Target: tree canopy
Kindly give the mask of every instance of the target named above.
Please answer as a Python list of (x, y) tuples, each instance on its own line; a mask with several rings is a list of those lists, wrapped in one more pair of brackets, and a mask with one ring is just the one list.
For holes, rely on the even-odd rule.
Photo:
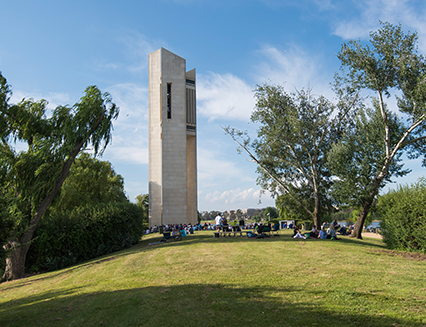
[[(374, 117), (368, 122), (358, 124), (359, 131), (357, 137), (352, 139), (362, 143), (356, 151), (350, 151), (351, 160), (357, 157), (362, 157), (365, 161), (364, 165), (360, 163), (350, 166), (347, 172), (337, 169), (336, 174), (342, 181), (348, 185), (353, 181), (355, 174), (364, 177), (368, 180), (353, 186), (362, 200), (360, 215), (355, 227), (355, 236), (360, 238), (365, 219), (374, 203), (380, 188), (394, 175), (405, 173), (398, 164), (400, 153), (405, 150), (409, 158), (417, 158), (423, 155), (423, 167), (426, 163), (426, 126), (425, 122), (426, 114), (426, 63), (424, 57), (417, 50), (417, 33), (404, 33), (400, 25), (396, 26), (388, 23), (382, 23), (380, 30), (370, 33), (370, 42), (364, 45), (359, 41), (351, 41), (343, 45), (338, 57), (341, 62), (341, 68), (337, 78), (338, 82), (353, 90), (375, 92), (376, 96), (374, 103)], [(395, 115), (386, 100), (392, 94), (396, 94), (397, 105), (400, 115)], [(343, 145), (334, 152), (343, 166), (348, 154)], [(377, 129), (374, 141), (370, 136), (374, 133), (361, 125), (374, 123)], [(374, 167), (368, 174), (365, 169), (368, 165)], [(353, 191), (348, 193), (348, 201), (352, 195)], [(362, 131), (363, 135), (358, 135)]]
[[(117, 118), (119, 111), (108, 93), (103, 93), (95, 86), (88, 86), (79, 102), (71, 106), (58, 106), (48, 118), (47, 111), (47, 101), (43, 100), (24, 99), (17, 104), (10, 104), (11, 89), (4, 77), (0, 73), (0, 155), (1, 189), (2, 195), (11, 202), (10, 212), (15, 220), (14, 234), (15, 242), (9, 242), (8, 247), (13, 249), (13, 255), (8, 259), (4, 279), (23, 277), (25, 258), (34, 232), (41, 219), (63, 184), (76, 157), (83, 148), (92, 147), (95, 155), (101, 155), (111, 139), (112, 121)], [(16, 151), (16, 142), (26, 143), (26, 150)]]
[(109, 203), (128, 202), (124, 189), (124, 182), (123, 177), (115, 172), (110, 162), (98, 160), (87, 153), (82, 152), (76, 159), (71, 169), (69, 174), (60, 191), (48, 211), (68, 211), (80, 206), (93, 205), (100, 203)]
[[(352, 102), (340, 101), (334, 104), (322, 96), (314, 96), (309, 89), (287, 94), (283, 86), (264, 84), (257, 87), (255, 91), (256, 105), (251, 118), (253, 122), (259, 123), (258, 138), (252, 142), (247, 135), (230, 127), (224, 129), (249, 155), (253, 161), (258, 164), (258, 182), (263, 189), (271, 191), (274, 195), (288, 194), (297, 206), (308, 214), (318, 227), (321, 223), (321, 218), (324, 214), (332, 209), (332, 200), (329, 195), (329, 190), (332, 184), (331, 173), (326, 165), (327, 155), (333, 143), (341, 134), (348, 121), (348, 115), (357, 103), (356, 96), (352, 95)], [(349, 97), (348, 93), (340, 93)]]

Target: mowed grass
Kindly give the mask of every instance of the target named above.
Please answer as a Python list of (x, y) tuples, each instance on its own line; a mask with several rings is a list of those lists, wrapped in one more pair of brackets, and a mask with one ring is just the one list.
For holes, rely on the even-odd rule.
[(344, 238), (340, 241), (320, 240), (296, 240), (291, 238), (289, 232), (281, 232), (281, 236), (267, 239), (229, 238), (214, 239), (211, 232), (198, 232), (178, 242), (148, 246), (159, 239), (158, 233), (145, 238), (137, 246), (62, 270), (0, 284), (0, 326), (236, 326), (426, 326), (426, 263), (421, 255), (415, 260), (404, 257), (401, 253), (386, 250), (381, 240)]

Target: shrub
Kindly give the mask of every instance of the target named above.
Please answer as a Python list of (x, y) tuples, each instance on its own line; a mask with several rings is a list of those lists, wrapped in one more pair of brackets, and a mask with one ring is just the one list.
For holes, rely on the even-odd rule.
[(382, 219), (381, 227), (385, 242), (388, 248), (393, 249), (398, 249), (408, 251), (418, 251), (426, 253), (426, 179), (422, 178), (415, 184), (412, 184), (411, 187), (406, 186), (402, 187), (395, 191), (390, 191), (385, 195), (379, 198), (378, 209)]
[(34, 238), (27, 257), (27, 268), (32, 271), (60, 269), (89, 259), (129, 247), (138, 242), (143, 234), (144, 211), (133, 203), (102, 204), (77, 208), (70, 212), (62, 212), (44, 218), (35, 233)]

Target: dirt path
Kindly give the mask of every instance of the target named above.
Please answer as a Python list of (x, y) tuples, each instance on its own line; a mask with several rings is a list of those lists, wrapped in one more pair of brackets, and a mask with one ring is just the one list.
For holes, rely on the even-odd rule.
[(371, 233), (367, 232), (368, 233), (362, 233), (361, 235), (364, 239), (364, 237), (367, 238), (372, 238), (383, 239), (383, 236), (379, 234), (375, 233)]

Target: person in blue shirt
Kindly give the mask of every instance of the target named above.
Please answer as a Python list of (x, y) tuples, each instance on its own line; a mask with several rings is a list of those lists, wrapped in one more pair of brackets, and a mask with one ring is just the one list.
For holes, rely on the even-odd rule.
[(327, 239), (327, 231), (326, 233), (325, 228), (323, 225), (319, 233), (320, 239)]

